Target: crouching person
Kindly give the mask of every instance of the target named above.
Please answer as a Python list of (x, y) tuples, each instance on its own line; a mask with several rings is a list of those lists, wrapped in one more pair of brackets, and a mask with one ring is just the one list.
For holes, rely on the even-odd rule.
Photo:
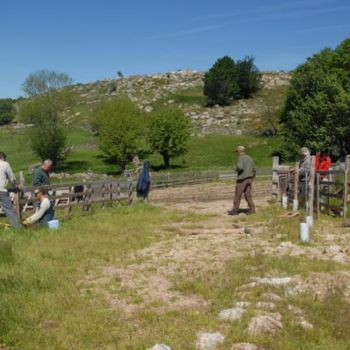
[(39, 188), (34, 191), (35, 197), (38, 202), (39, 200), (39, 206), (36, 210), (34, 214), (23, 221), (23, 224), (26, 225), (41, 224), (39, 225), (47, 226), (49, 221), (53, 220), (54, 218), (54, 214), (53, 205), (47, 196), (46, 191), (43, 189)]

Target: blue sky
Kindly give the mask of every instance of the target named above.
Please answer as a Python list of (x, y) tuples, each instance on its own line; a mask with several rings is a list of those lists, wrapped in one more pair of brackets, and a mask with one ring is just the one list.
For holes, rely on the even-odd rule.
[(344, 39), (350, 36), (350, 0), (252, 0), (248, 2), (232, 0), (173, 0), (131, 0), (127, 1), (109, 0), (62, 0), (58, 1), (38, 0), (13, 0), (0, 2), (0, 97), (16, 97), (22, 95), (21, 85), (28, 74), (44, 68), (68, 73), (75, 82), (85, 82), (114, 77), (119, 69), (124, 75), (137, 74), (147, 74), (184, 69), (207, 70), (217, 58), (226, 55), (239, 59), (247, 55), (254, 55), (259, 70), (290, 70), (324, 47), (335, 47)]

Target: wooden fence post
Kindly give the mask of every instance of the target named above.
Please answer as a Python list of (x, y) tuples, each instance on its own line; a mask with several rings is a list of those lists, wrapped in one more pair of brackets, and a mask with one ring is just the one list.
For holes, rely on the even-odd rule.
[(295, 163), (294, 174), (294, 191), (293, 206), (293, 210), (294, 212), (298, 211), (299, 205), (299, 162), (297, 162)]
[(350, 155), (347, 155), (345, 161), (344, 177), (343, 204), (343, 216), (345, 220), (347, 216), (347, 202), (349, 190), (349, 183), (348, 185), (349, 180), (350, 162)]
[(279, 179), (278, 172), (279, 162), (279, 158), (278, 156), (274, 156), (273, 159), (273, 165), (272, 184), (272, 197), (278, 200), (279, 194)]
[(128, 200), (128, 204), (131, 205), (133, 201), (133, 183), (131, 180), (129, 184)]
[[(315, 186), (315, 160), (316, 160), (315, 156), (312, 156), (311, 159), (311, 165), (309, 181), (308, 203), (307, 214), (307, 216), (313, 216), (314, 208), (314, 196), (315, 190), (314, 192)], [(306, 185), (307, 187), (307, 182)]]

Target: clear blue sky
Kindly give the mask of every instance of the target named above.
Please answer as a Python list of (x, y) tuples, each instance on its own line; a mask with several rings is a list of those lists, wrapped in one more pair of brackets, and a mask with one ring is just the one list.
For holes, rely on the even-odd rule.
[(123, 0), (61, 0), (57, 1), (43, 0), (1, 1), (0, 12), (0, 97), (16, 97), (22, 94), (21, 85), (28, 74), (44, 68), (66, 72), (77, 82), (85, 82), (114, 77), (119, 69), (124, 75), (137, 74), (146, 74), (184, 69), (207, 70), (219, 56), (230, 55), (236, 60), (250, 54), (255, 56), (259, 70), (291, 70), (314, 53), (325, 47), (334, 47), (350, 35), (350, 0), (252, 0), (248, 1), (224, 0)]

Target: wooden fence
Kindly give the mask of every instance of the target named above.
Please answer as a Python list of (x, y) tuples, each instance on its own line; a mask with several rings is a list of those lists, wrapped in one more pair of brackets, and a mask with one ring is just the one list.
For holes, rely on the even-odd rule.
[(349, 192), (350, 155), (345, 157), (345, 162), (338, 165), (334, 165), (327, 171), (315, 171), (315, 156), (311, 157), (312, 164), (310, 173), (306, 175), (301, 183), (299, 173), (299, 163), (297, 162), (294, 167), (280, 165), (278, 157), (274, 157), (273, 162), (272, 196), (278, 200), (282, 200), (282, 197), (286, 196), (289, 204), (299, 203), (306, 209), (307, 215), (313, 215), (314, 211), (319, 216), (321, 212), (338, 216), (342, 216), (346, 219), (348, 212), (348, 204), (350, 201)]
[[(118, 181), (112, 179), (108, 181), (100, 181), (85, 183), (59, 184), (42, 187), (48, 192), (50, 200), (54, 203), (54, 207), (60, 209), (66, 209), (67, 216), (70, 216), (72, 209), (76, 207), (80, 207), (82, 213), (90, 212), (92, 204), (99, 204), (103, 207), (109, 203), (115, 202), (119, 203), (124, 202), (131, 205), (134, 195), (134, 182)], [(23, 188), (23, 190), (16, 193), (14, 201), (14, 204), (17, 214), (21, 217), (24, 212), (31, 211), (35, 208), (35, 204), (36, 200), (34, 196), (35, 187), (29, 186)]]

